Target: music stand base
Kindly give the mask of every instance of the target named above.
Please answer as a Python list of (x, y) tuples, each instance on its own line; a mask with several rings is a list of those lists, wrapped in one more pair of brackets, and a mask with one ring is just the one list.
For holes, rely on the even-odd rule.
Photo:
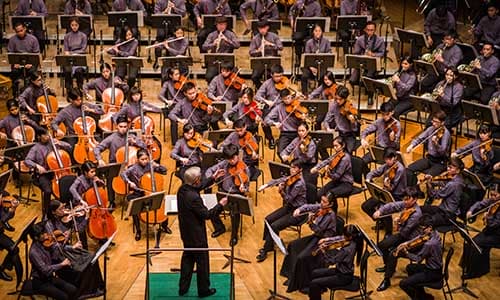
[(227, 260), (227, 261), (222, 268), (223, 269), (227, 268), (231, 263), (231, 261), (243, 263), (252, 263), (248, 260), (246, 260), (241, 258), (235, 257), (231, 257), (230, 255), (224, 254), (223, 255)]
[(277, 299), (290, 300), (292, 299), (279, 294), (276, 292), (272, 290), (269, 290), (270, 295), (267, 299), (269, 300), (273, 299)]
[(480, 298), (467, 287), (467, 283), (463, 281), (462, 282), (461, 286), (454, 288), (450, 290), (450, 293), (461, 292), (462, 292), (476, 299)]

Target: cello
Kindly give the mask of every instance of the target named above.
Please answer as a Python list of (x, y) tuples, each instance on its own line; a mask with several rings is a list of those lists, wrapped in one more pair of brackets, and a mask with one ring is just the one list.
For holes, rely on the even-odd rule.
[(153, 133), (154, 131), (154, 122), (152, 118), (144, 114), (143, 106), (142, 102), (142, 98), (139, 102), (140, 115), (132, 120), (132, 129), (141, 129), (141, 135), (142, 139), (147, 146), (148, 150), (152, 153), (152, 158), (158, 161), (161, 157), (161, 144), (156, 138)]
[[(136, 156), (138, 148), (134, 146), (129, 146), (129, 131), (127, 131), (125, 138), (125, 146), (119, 148), (116, 153), (116, 159), (117, 163), (124, 163), (124, 166), (127, 167), (137, 162), (137, 158)], [(118, 194), (123, 195), (127, 195), (127, 185), (121, 177), (122, 176), (117, 176), (113, 178), (112, 185), (113, 190)]]
[[(49, 126), (57, 114), (58, 110), (58, 102), (56, 97), (52, 95), (49, 95), (47, 91), (48, 87), (46, 86), (42, 75), (42, 87), (44, 94), (38, 97), (36, 101), (37, 110), (42, 115), (40, 123), (42, 125)], [(61, 123), (58, 128), (65, 133), (66, 131), (65, 125)]]
[(124, 100), (124, 94), (122, 90), (118, 88), (115, 88), (114, 74), (114, 70), (115, 69), (111, 68), (111, 88), (107, 88), (102, 92), (103, 109), (105, 113), (100, 119), (98, 124), (101, 129), (106, 132), (113, 131), (113, 123), (112, 116), (119, 111), (119, 109), (122, 104)]
[(93, 187), (86, 192), (83, 197), (88, 204), (95, 207), (91, 209), (88, 226), (87, 230), (90, 237), (99, 240), (103, 240), (111, 237), (117, 230), (117, 226), (114, 218), (108, 210), (107, 208), (108, 204), (107, 193), (104, 187), (98, 187), (95, 181), (93, 181)]
[(81, 117), (77, 118), (73, 123), (73, 127), (75, 131), (78, 136), (78, 141), (74, 148), (73, 154), (74, 158), (77, 163), (81, 164), (88, 160), (95, 162), (96, 160), (94, 150), (98, 143), (94, 138), (94, 134), (96, 130), (96, 125), (95, 120), (91, 117), (85, 115), (85, 111), (82, 105), (81, 110)]
[(52, 181), (52, 191), (57, 198), (60, 198), (59, 180), (65, 176), (71, 175), (75, 175), (71, 169), (72, 164), (70, 155), (65, 150), (56, 148), (53, 138), (51, 134), (49, 134), (52, 151), (47, 155), (46, 160), (50, 170), (54, 172), (54, 178)]
[(21, 113), (18, 114), (19, 122), (19, 126), (16, 127), (12, 130), (11, 135), (19, 147), (20, 146), (25, 145), (29, 143), (33, 143), (35, 138), (35, 132), (32, 126), (24, 125), (24, 124)]

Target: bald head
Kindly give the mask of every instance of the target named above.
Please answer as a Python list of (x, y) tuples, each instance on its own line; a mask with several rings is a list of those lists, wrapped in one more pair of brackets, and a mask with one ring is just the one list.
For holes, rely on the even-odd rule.
[(184, 182), (187, 184), (192, 186), (195, 185), (196, 181), (201, 178), (201, 169), (200, 167), (194, 166), (195, 167), (191, 167), (185, 171), (184, 176)]

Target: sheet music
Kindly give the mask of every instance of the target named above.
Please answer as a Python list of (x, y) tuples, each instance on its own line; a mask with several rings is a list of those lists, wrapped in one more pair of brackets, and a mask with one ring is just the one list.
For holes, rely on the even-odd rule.
[[(177, 195), (166, 195), (164, 196), (165, 206), (165, 214), (174, 214), (178, 213), (177, 200)], [(217, 201), (216, 194), (201, 194), (201, 196), (203, 200), (205, 206), (209, 209), (213, 208), (217, 203)]]

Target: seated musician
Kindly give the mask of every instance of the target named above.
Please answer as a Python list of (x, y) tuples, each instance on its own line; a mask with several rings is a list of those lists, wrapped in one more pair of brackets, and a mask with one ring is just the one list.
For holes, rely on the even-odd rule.
[(50, 125), (51, 125), (51, 129), (55, 131), (57, 136), (61, 138), (65, 136), (65, 133), (59, 128), (59, 124), (64, 124), (66, 128), (66, 135), (69, 137), (65, 137), (66, 141), (72, 145), (72, 146), (76, 144), (78, 138), (74, 135), (76, 134), (73, 126), (75, 119), (82, 117), (82, 109), (84, 114), (91, 114), (95, 116), (104, 114), (103, 109), (99, 106), (95, 104), (89, 103), (83, 103), (80, 91), (76, 89), (72, 89), (67, 92), (67, 99), (71, 104), (67, 106), (60, 111), (58, 113)]
[[(251, 41), (249, 51), (249, 55), (252, 57), (280, 57), (279, 51), (283, 51), (283, 45), (281, 40), (279, 36), (275, 33), (269, 31), (270, 26), (267, 20), (263, 20), (258, 22), (257, 26), (258, 28), (258, 34), (254, 35)], [(254, 85), (259, 90), (262, 84), (261, 80), (266, 70), (262, 68), (255, 68), (252, 72), (251, 78)], [(273, 74), (277, 73), (284, 74), (281, 67), (281, 73), (279, 69), (274, 69), (271, 66), (271, 76), (274, 77)]]
[(359, 133), (359, 123), (357, 120), (357, 110), (353, 108), (351, 103), (348, 99), (349, 95), (349, 90), (344, 86), (338, 86), (335, 93), (335, 101), (331, 102), (329, 108), (322, 125), (328, 131), (333, 131), (334, 128), (343, 139), (347, 153), (352, 153), (357, 148), (356, 143), (356, 137)]
[(279, 20), (279, 13), (277, 3), (271, 0), (264, 0), (266, 1), (258, 0), (246, 0), (240, 5), (239, 9), (240, 15), (244, 24), (246, 29), (243, 34), (244, 36), (252, 31), (251, 24), (248, 19), (247, 12), (249, 10), (251, 10), (253, 15), (253, 19), (262, 20)]
[(311, 235), (290, 242), (287, 248), (288, 255), (285, 256), (281, 269), (280, 274), (288, 279), (288, 287), (287, 292), (291, 292), (309, 287), (312, 273), (315, 269), (322, 266), (322, 261), (321, 256), (315, 256), (312, 254), (320, 239), (331, 237), (336, 235), (337, 231), (337, 220), (335, 212), (337, 208), (333, 207), (337, 203), (333, 199), (323, 196), (320, 204), (305, 204), (298, 208), (293, 212), (294, 218), (304, 214), (309, 214), (308, 225), (312, 231)]
[(199, 0), (194, 7), (193, 12), (196, 18), (196, 23), (198, 31), (197, 40), (197, 44), (200, 50), (200, 53), (204, 53), (203, 45), (209, 34), (213, 31), (215, 26), (204, 26), (202, 19), (202, 15), (209, 15), (214, 14), (224, 16), (232, 15), (232, 13), (228, 3), (230, 1), (220, 0)]
[(343, 236), (330, 237), (321, 239), (318, 243), (319, 249), (328, 249), (329, 246), (334, 246), (339, 248), (336, 252), (330, 253), (325, 250), (324, 259), (328, 265), (336, 265), (336, 268), (320, 268), (313, 271), (312, 278), (309, 288), (309, 299), (314, 300), (321, 300), (321, 294), (329, 288), (348, 285), (354, 280), (354, 258), (359, 266), (363, 249), (363, 237), (356, 225), (350, 224), (344, 227), (343, 232)]
[(174, 120), (184, 125), (189, 124), (193, 125), (196, 132), (202, 133), (208, 129), (211, 116), (214, 112), (214, 108), (210, 105), (206, 105), (206, 110), (202, 110), (201, 106), (196, 105), (205, 95), (200, 96), (193, 82), (187, 82), (184, 86), (182, 90), (185, 96), (185, 100), (177, 104), (170, 112), (168, 116), (170, 120)]
[(255, 136), (251, 132), (247, 130), (247, 126), (245, 123), (244, 119), (239, 119), (234, 122), (234, 127), (235, 131), (229, 134), (224, 140), (221, 145), (223, 149), (230, 145), (237, 145), (240, 150), (242, 150), (243, 154), (242, 160), (248, 166), (250, 178), (255, 178), (259, 172), (258, 168), (259, 160), (259, 145)]
[(304, 45), (304, 40), (310, 37), (310, 33), (309, 28), (296, 28), (296, 22), (298, 17), (322, 17), (321, 4), (316, 0), (298, 0), (290, 7), (289, 12), (290, 27), (292, 28), (292, 38), (295, 43), (295, 67), (298, 67), (300, 64), (300, 58), (303, 51)]
[[(20, 0), (15, 10), (13, 15), (18, 16), (39, 16), (48, 17), (48, 12), (46, 4), (43, 0)], [(44, 32), (45, 28), (37, 28), (30, 25), (29, 29), (38, 40), (39, 46), (40, 44), (40, 49), (45, 49), (45, 39)]]
[[(116, 42), (110, 49), (106, 52), (114, 57), (120, 57), (125, 58), (133, 56), (133, 57), (137, 56), (137, 50), (139, 43), (137, 39), (137, 33), (131, 28), (127, 26), (124, 26), (120, 33), (120, 38)], [(139, 70), (139, 69), (133, 66), (119, 65), (116, 70), (116, 75), (124, 81), (127, 77), (127, 83), (129, 87), (134, 87)], [(120, 0), (114, 0), (117, 1), (122, 1)]]
[[(73, 218), (69, 218), (68, 222), (64, 217), (69, 215), (70, 209), (67, 209), (64, 203), (62, 203), (58, 200), (51, 200), (49, 206), (47, 216), (47, 220), (45, 226), (47, 230), (60, 230), (64, 235), (66, 241), (71, 241), (73, 231), (78, 237), (78, 241), (80, 241), (83, 249), (88, 249), (87, 236), (86, 232), (88, 223), (88, 218), (85, 217), (85, 215), (81, 217), (74, 217), (76, 223), (73, 223)], [(75, 204), (78, 203), (85, 203), (82, 207), (87, 207), (86, 202), (82, 200), (83, 201), (77, 201), (71, 200), (71, 203), (76, 203), (72, 206), (75, 207), (82, 204)]]
[[(19, 104), (21, 109), (28, 112), (29, 118), (37, 122), (40, 120), (40, 116), (36, 114), (38, 112), (37, 105), (37, 99), (42, 96), (44, 96), (44, 89), (42, 76), (39, 72), (35, 72), (30, 74), (30, 83), (26, 89), (19, 95)], [(52, 89), (48, 89), (47, 92), (48, 94), (55, 95), (55, 93)]]
[(391, 99), (390, 101), (394, 106), (394, 111), (393, 118), (399, 119), (401, 115), (413, 109), (413, 106), (410, 99), (410, 95), (415, 93), (417, 85), (417, 78), (414, 67), (414, 61), (410, 56), (406, 56), (401, 60), (400, 67), (396, 73), (391, 77), (394, 87), (396, 91), (396, 95), (397, 99)]
[[(375, 133), (375, 140), (374, 144), (378, 147), (385, 148), (383, 149), (392, 148), (395, 150), (399, 150), (400, 146), (401, 126), (400, 121), (393, 117), (394, 111), (394, 107), (391, 102), (385, 102), (381, 104), (380, 109), (382, 116), (372, 123), (361, 132), (361, 144), (365, 149), (371, 147), (370, 143), (367, 139), (368, 135)], [(374, 159), (369, 152), (362, 158), (367, 164), (375, 160)]]
[[(147, 150), (143, 149), (137, 150), (137, 162), (123, 171), (120, 175), (124, 181), (131, 189), (132, 193), (127, 196), (127, 200), (130, 200), (144, 196), (144, 192), (149, 190), (142, 187), (140, 183), (142, 176), (150, 172), (151, 168), (153, 168), (154, 172), (165, 175), (167, 171), (166, 167), (155, 162), (156, 161), (151, 160)], [(141, 239), (141, 229), (138, 215), (133, 215), (133, 223), (135, 234), (135, 240), (137, 241)], [(168, 219), (166, 221), (160, 224), (160, 229), (167, 233), (171, 233), (171, 231), (168, 227)], [(157, 187), (160, 191), (163, 187)]]
[(6, 199), (4, 194), (0, 198), (0, 250), (6, 250), (8, 252), (0, 266), (0, 280), (11, 281), (14, 279), (4, 270), (11, 270), (14, 266), (16, 269), (17, 283), (16, 288), (22, 280), (23, 268), (19, 255), (19, 248), (15, 247), (13, 250), (14, 242), (10, 237), (5, 234), (5, 231), (15, 231), (15, 228), (8, 223), (15, 215), (16, 210), (19, 204), (18, 200), (12, 199)]
[(297, 128), (297, 137), (284, 148), (280, 155), (282, 161), (289, 162), (298, 159), (302, 169), (302, 174), (305, 182), (317, 186), (317, 174), (311, 174), (311, 170), (316, 164), (317, 150), (317, 146), (315, 142), (309, 134), (310, 130), (309, 125), (303, 121)]
[[(398, 255), (404, 256), (410, 259), (411, 263), (407, 265), (406, 270), (408, 274), (407, 278), (401, 280), (399, 284), (400, 288), (413, 300), (422, 299), (434, 299), (432, 295), (426, 293), (424, 286), (434, 283), (443, 281), (442, 270), (443, 266), (442, 261), (442, 250), (440, 234), (435, 230), (435, 226), (432, 220), (431, 216), (424, 214), (420, 221), (420, 226), (422, 234), (407, 242), (400, 244), (395, 251)], [(410, 251), (412, 244), (417, 246), (416, 253)], [(425, 265), (421, 263), (425, 259)]]
[[(447, 168), (445, 175), (437, 176), (426, 175), (425, 179), (426, 179), (428, 199), (425, 205), (421, 207), (422, 213), (432, 215), (434, 226), (450, 225), (449, 220), (455, 220), (455, 218), (461, 214), (460, 205), (463, 190), (465, 186), (463, 177), (460, 175), (464, 168), (464, 165), (461, 159), (457, 158), (451, 158), (450, 163)], [(438, 207), (430, 204), (436, 199), (442, 199)], [(439, 179), (445, 179), (440, 181)]]
[[(100, 67), (101, 76), (84, 84), (83, 87), (83, 92), (89, 101), (90, 100), (94, 99), (89, 93), (90, 90), (95, 90), (95, 101), (98, 102), (102, 102), (102, 97), (103, 93), (107, 88), (111, 88), (113, 83), (111, 79), (111, 66), (107, 63), (103, 63)], [(114, 76), (114, 82), (115, 88), (118, 88), (122, 90), (125, 95), (128, 91), (129, 87), (126, 82), (123, 82), (119, 76)]]
[(421, 91), (425, 93), (428, 92), (428, 93), (432, 92), (437, 83), (444, 78), (445, 72), (447, 68), (452, 67), (457, 67), (459, 62), (463, 59), (463, 54), (461, 49), (456, 43), (457, 35), (455, 31), (449, 31), (444, 35), (443, 42), (437, 46), (431, 62), (435, 65), (439, 77), (436, 77), (435, 74), (427, 74), (420, 83), (421, 85)]
[[(185, 101), (185, 96), (183, 92), (182, 93), (182, 88), (187, 81), (187, 78), (181, 76), (180, 68), (168, 68), (167, 72), (167, 80), (163, 83), (162, 88), (158, 96), (161, 101), (165, 102), (168, 107), (167, 109), (170, 113), (179, 102)], [(178, 125), (176, 119), (170, 119), (171, 144), (174, 146), (178, 139)]]
[[(166, 50), (165, 56), (169, 57), (180, 56), (185, 56), (190, 54), (189, 47), (189, 40), (185, 36), (184, 28), (180, 26), (175, 29), (174, 36), (170, 37), (164, 41), (162, 46), (155, 48), (156, 60), (161, 54), (162, 49)], [(166, 73), (169, 67), (163, 65), (161, 71), (162, 75), (162, 79), (167, 78)], [(187, 66), (179, 65), (182, 74), (187, 74), (188, 72)], [(157, 62), (155, 62), (157, 69)], [(155, 67), (155, 65), (152, 66)]]
[(446, 114), (442, 111), (437, 111), (432, 116), (432, 126), (429, 127), (415, 138), (412, 141), (405, 151), (410, 154), (418, 145), (425, 143), (428, 154), (425, 157), (414, 162), (408, 166), (408, 183), (416, 184), (416, 173), (421, 172), (435, 176), (440, 174), (446, 170), (446, 163), (448, 159), (449, 148), (451, 144), (451, 136), (449, 130), (443, 125), (445, 124)]
[[(147, 12), (141, 0), (113, 0), (112, 9), (112, 11), (120, 12), (135, 11), (142, 11), (144, 17), (147, 17)], [(124, 28), (117, 26), (114, 30), (113, 41), (117, 41), (120, 37)], [(138, 28), (133, 28), (134, 32), (138, 32)], [(125, 27), (127, 26), (126, 24)]]
[[(494, 57), (495, 51), (494, 45), (488, 42), (485, 42), (482, 47), (482, 54), (470, 63), (468, 69), (472, 66), (471, 70), (466, 70), (478, 75), (480, 79), (482, 89), (467, 87), (464, 91), (464, 99), (471, 100), (479, 100), (483, 104), (488, 104), (489, 101), (492, 95), (496, 90), (497, 83), (496, 82), (496, 76), (500, 66), (500, 61), (495, 55)], [(500, 18), (498, 18), (499, 22)]]
[(499, 37), (500, 29), (500, 19), (498, 16), (498, 9), (497, 4), (493, 1), (489, 1), (486, 6), (487, 6), (487, 15), (482, 17), (477, 25), (472, 29), (475, 39), (480, 46), (485, 43), (489, 43), (495, 46), (496, 50), (500, 50), (499, 48), (500, 44), (500, 35)]
[[(274, 105), (279, 103), (281, 99), (280, 94), (281, 90), (277, 88), (277, 85), (289, 79), (283, 75), (284, 71), (282, 65), (273, 65), (271, 68), (271, 77), (265, 81), (262, 85), (255, 85), (259, 87), (256, 93), (255, 98), (258, 102), (265, 103), (263, 110), (263, 117), (266, 117), (269, 113)], [(262, 123), (262, 127), (265, 137), (268, 141), (270, 149), (274, 149), (275, 145), (275, 141), (272, 134), (271, 128), (264, 123)]]
[(462, 158), (472, 153), (473, 166), (468, 170), (477, 175), (485, 186), (489, 186), (492, 180), (492, 176), (494, 161), (494, 152), (492, 146), (493, 141), (491, 136), (492, 132), (488, 125), (482, 125), (478, 131), (478, 137), (474, 140), (466, 145), (456, 150), (451, 155), (451, 157), (458, 157)]
[[(340, 6), (340, 16), (352, 15), (356, 15), (360, 14), (358, 7), (358, 0), (342, 0)], [(351, 43), (350, 39), (352, 38), (351, 36), (352, 32), (346, 28), (337, 28), (339, 35), (342, 42), (343, 53), (344, 55), (349, 54), (349, 47)]]
[[(315, 174), (322, 171), (323, 167), (327, 169), (323, 175), (330, 178), (331, 180), (319, 190), (319, 197), (330, 194), (335, 198), (351, 194), (352, 189), (353, 179), (352, 170), (351, 155), (344, 150), (346, 146), (345, 141), (342, 137), (338, 136), (333, 140), (333, 146), (334, 154), (324, 161), (319, 163), (311, 169), (311, 173)], [(329, 163), (323, 166), (327, 161)]]
[[(220, 74), (216, 75), (210, 82), (208, 88), (207, 96), (211, 99), (218, 101), (223, 101), (228, 102), (232, 104), (236, 104), (242, 92), (247, 86), (244, 79), (238, 77), (235, 71), (232, 63), (223, 61), (221, 64), (220, 69)], [(234, 80), (230, 79), (234, 76)]]
[[(405, 190), (407, 185), (406, 178), (406, 171), (404, 166), (398, 159), (397, 152), (392, 148), (384, 148), (384, 158), (385, 164), (372, 171), (369, 172), (366, 177), (366, 181), (373, 182), (375, 178), (381, 178), (383, 181), (383, 186), (379, 186), (389, 192), (390, 192), (395, 201), (401, 202), (400, 201), (404, 200), (405, 194)], [(373, 216), (378, 207), (384, 203), (379, 200), (380, 199), (370, 198), (362, 204), (362, 210), (369, 216)], [(388, 235), (392, 234), (393, 225), (391, 216), (381, 220), (387, 236)]]
[[(309, 99), (313, 99), (324, 100), (328, 99), (329, 100), (334, 98), (335, 93), (337, 86), (335, 79), (335, 74), (331, 71), (326, 71), (321, 80), (320, 85), (309, 94)], [(317, 122), (321, 122), (323, 119), (319, 120), (319, 117)]]
[[(15, 34), (9, 40), (7, 47), (7, 53), (31, 53), (36, 54), (40, 53), (40, 48), (39, 43), (36, 37), (29, 33), (27, 33), (27, 29), (25, 23), (16, 23), (14, 26)], [(29, 76), (37, 71), (38, 66), (34, 66), (30, 64), (23, 65), (15, 64), (11, 66), (11, 71), (10, 78), (12, 78), (14, 95), (19, 95), (20, 83), (19, 81)]]
[[(297, 129), (299, 124), (304, 120), (305, 116), (301, 115), (294, 107), (294, 102), (297, 101), (291, 93), (289, 89), (284, 89), (280, 92), (280, 96), (283, 101), (275, 104), (264, 119), (264, 123), (268, 126), (274, 126), (279, 129), (280, 133), (277, 150), (280, 154), (297, 136)], [(297, 117), (297, 113), (299, 113), (300, 118)]]
[[(71, 31), (65, 34), (64, 39), (64, 55), (69, 55), (76, 54), (85, 55), (87, 52), (87, 35), (81, 31), (79, 31), (80, 21), (76, 17), (71, 19), (70, 23)], [(83, 84), (85, 73), (86, 68), (82, 67), (63, 66), (64, 75), (65, 79), (65, 87), (67, 91), (74, 87), (73, 84), (73, 78), (76, 78), (77, 86), (80, 91), (83, 87)], [(69, 3), (73, 1), (68, 1)]]
[[(223, 148), (224, 160), (207, 169), (205, 173), (205, 177), (214, 179), (219, 185), (219, 191), (224, 193), (245, 195), (248, 193), (250, 173), (248, 166), (240, 159), (238, 146), (231, 144)], [(238, 240), (238, 231), (240, 224), (241, 215), (237, 213), (231, 216), (231, 234), (230, 245), (233, 246), (237, 244)], [(226, 231), (225, 227), (219, 215), (215, 215), (211, 219), (215, 231), (210, 235), (214, 238), (222, 234)], [(221, 173), (217, 173), (218, 170), (225, 170)]]
[(64, 14), (67, 15), (92, 15), (92, 8), (90, 2), (87, 0), (71, 0), (66, 2), (64, 10)]
[(372, 215), (373, 219), (390, 220), (390, 226), (392, 230), (392, 214), (400, 213), (397, 219), (398, 228), (396, 234), (386, 234), (383, 240), (378, 243), (378, 246), (382, 252), (383, 256), (384, 266), (375, 270), (378, 272), (384, 272), (384, 278), (376, 291), (383, 291), (390, 287), (391, 283), (391, 279), (395, 272), (397, 264), (397, 257), (393, 255), (392, 250), (402, 243), (411, 240), (417, 236), (419, 232), (418, 227), (422, 214), (421, 210), (417, 202), (417, 190), (413, 187), (404, 188), (403, 200), (384, 204), (377, 209)]
[[(447, 117), (445, 121), (445, 125), (450, 131), (460, 123), (461, 123), (463, 114), (461, 104), (464, 89), (462, 84), (458, 78), (459, 74), (457, 69), (453, 67), (448, 67), (445, 72), (445, 79), (437, 84), (433, 92), (433, 99), (439, 103), (442, 110), (446, 113)], [(430, 119), (429, 117), (428, 123), (430, 123)]]
[(490, 271), (490, 254), (491, 248), (500, 248), (500, 210), (498, 209), (500, 197), (497, 185), (494, 189), (490, 191), (490, 197), (478, 202), (474, 203), (467, 212), (467, 219), (471, 219), (473, 214), (477, 214), (484, 210), (485, 214), (485, 227), (473, 239), (482, 251), (480, 254), (470, 243), (465, 243), (461, 262), (461, 266), (465, 269), (465, 273), (462, 279), (469, 279), (478, 278), (489, 273)]
[[(134, 146), (143, 149), (147, 149), (147, 147), (142, 140), (138, 138), (132, 133), (127, 133), (129, 129), (129, 122), (126, 116), (119, 116), (116, 120), (117, 131), (108, 136), (99, 143), (94, 149), (95, 158), (98, 162), (99, 166), (103, 166), (107, 165), (102, 156), (102, 152), (108, 149), (109, 151), (109, 164), (115, 163), (117, 162), (116, 155), (117, 151), (128, 143), (130, 146)], [(107, 186), (109, 205), (111, 208), (115, 207), (115, 194), (112, 185), (112, 178), (107, 178)]]
[[(497, 91), (493, 94), (491, 98), (490, 97), (489, 105), (492, 110), (492, 114), (495, 115), (496, 113), (497, 118), (500, 118), (500, 87), (497, 87)], [(500, 126), (491, 124), (491, 128), (492, 134), (491, 133), (492, 138), (496, 139), (500, 138)]]
[(132, 121), (141, 115), (141, 109), (145, 115), (146, 112), (161, 113), (162, 109), (146, 101), (143, 101), (143, 91), (135, 86), (130, 89), (129, 95), (127, 99), (127, 103), (122, 106), (119, 112), (114, 114), (112, 118), (115, 123), (119, 116), (127, 116), (128, 120)]
[(454, 15), (447, 8), (445, 4), (439, 4), (436, 8), (432, 9), (427, 15), (425, 19), (424, 28), (424, 33), (426, 37), (427, 42), (432, 50), (443, 40), (446, 33), (452, 30), (455, 31), (456, 29), (456, 21)]
[[(313, 27), (312, 32), (313, 36), (307, 41), (305, 45), (305, 49), (304, 53), (310, 54), (327, 53), (332, 53), (331, 45), (330, 44), (330, 40), (324, 37), (322, 27), (317, 24)], [(327, 71), (326, 68), (322, 68), (320, 74), (318, 74), (317, 64), (313, 65), (306, 66), (302, 68), (301, 85), (301, 90), (304, 95), (308, 96), (308, 80), (312, 80), (316, 82), (318, 78), (321, 79)], [(320, 79), (320, 83), (323, 81)]]
[(52, 260), (52, 252), (57, 250), (52, 248), (49, 242), (44, 242), (50, 239), (49, 238), (43, 223), (38, 223), (31, 228), (30, 235), (32, 242), (29, 252), (29, 259), (32, 267), (31, 274), (33, 289), (37, 291), (37, 294), (45, 295), (60, 300), (71, 299), (75, 299), (78, 291), (76, 286), (61, 278), (55, 275), (55, 272), (65, 267), (72, 266), (70, 261), (67, 257), (63, 260), (55, 261)]
[(50, 134), (48, 130), (41, 127), (37, 132), (39, 142), (34, 145), (29, 151), (25, 159), (26, 166), (34, 170), (34, 184), (40, 188), (42, 192), (42, 212), (44, 216), (47, 214), (52, 192), (52, 180), (55, 174), (49, 171), (49, 167), (47, 161), (47, 157), (50, 152), (53, 152), (53, 147), (67, 151), (71, 151), (71, 145), (63, 141), (53, 140), (54, 144), (52, 144)]
[(25, 142), (21, 140), (16, 140), (13, 135), (14, 129), (20, 126), (21, 120), (25, 126), (31, 126), (34, 130), (39, 129), (39, 125), (34, 121), (23, 114), (20, 115), (19, 104), (15, 99), (9, 99), (6, 104), (9, 114), (0, 120), (0, 135), (3, 135), (7, 137), (7, 147), (14, 147)]
[[(385, 45), (384, 40), (380, 37), (376, 35), (376, 24), (371, 21), (367, 22), (364, 30), (364, 34), (358, 37), (354, 45), (353, 54), (358, 55), (363, 55), (371, 57), (383, 57), (385, 52)], [(354, 69), (349, 80), (351, 85), (357, 84), (360, 80), (360, 76), (366, 76), (374, 79), (377, 70), (370, 71), (366, 71), (366, 75), (360, 73), (359, 69)], [(368, 105), (373, 105), (373, 92), (367, 92), (368, 98)]]
[(178, 165), (179, 178), (184, 178), (184, 174), (186, 170), (193, 166), (201, 166), (202, 153), (200, 147), (191, 147), (188, 141), (192, 140), (195, 135), (194, 127), (190, 124), (185, 124), (183, 127), (183, 138), (178, 140), (175, 145), (170, 154), (170, 157), (176, 161), (176, 165)]
[(253, 134), (258, 134), (258, 126), (262, 121), (263, 113), (261, 109), (261, 105), (257, 103), (254, 99), (254, 95), (253, 88), (248, 88), (242, 89), (241, 101), (234, 105), (233, 105), (231, 109), (224, 112), (223, 117), (225, 123), (228, 128), (232, 128), (234, 125), (234, 123), (241, 119), (244, 123), (247, 130)]
[[(303, 216), (294, 216), (294, 211), (300, 207), (307, 203), (306, 194), (306, 184), (302, 176), (302, 172), (300, 164), (298, 160), (294, 160), (290, 165), (290, 175), (287, 180), (279, 184), (279, 193), (283, 199), (284, 205), (266, 216), (265, 219), (271, 227), (275, 234), (279, 235), (280, 232), (289, 226), (296, 225), (304, 220)], [(266, 225), (264, 223), (264, 229), (263, 240), (265, 241), (263, 247), (259, 250), (259, 254), (256, 256), (257, 262), (263, 262), (267, 257), (267, 253), (274, 250), (274, 243), (270, 233)]]
[[(209, 34), (201, 47), (202, 51), (201, 53), (207, 53), (209, 52), (213, 54), (220, 53), (233, 53), (235, 49), (240, 48), (240, 43), (238, 38), (236, 34), (231, 30), (227, 29), (228, 21), (225, 16), (220, 16), (216, 18), (216, 29)], [(205, 78), (208, 83), (211, 83), (213, 78), (218, 74), (219, 66), (216, 64), (212, 64), (207, 66)], [(232, 71), (232, 67), (228, 70)], [(222, 71), (222, 64), (221, 67), (221, 73)]]

